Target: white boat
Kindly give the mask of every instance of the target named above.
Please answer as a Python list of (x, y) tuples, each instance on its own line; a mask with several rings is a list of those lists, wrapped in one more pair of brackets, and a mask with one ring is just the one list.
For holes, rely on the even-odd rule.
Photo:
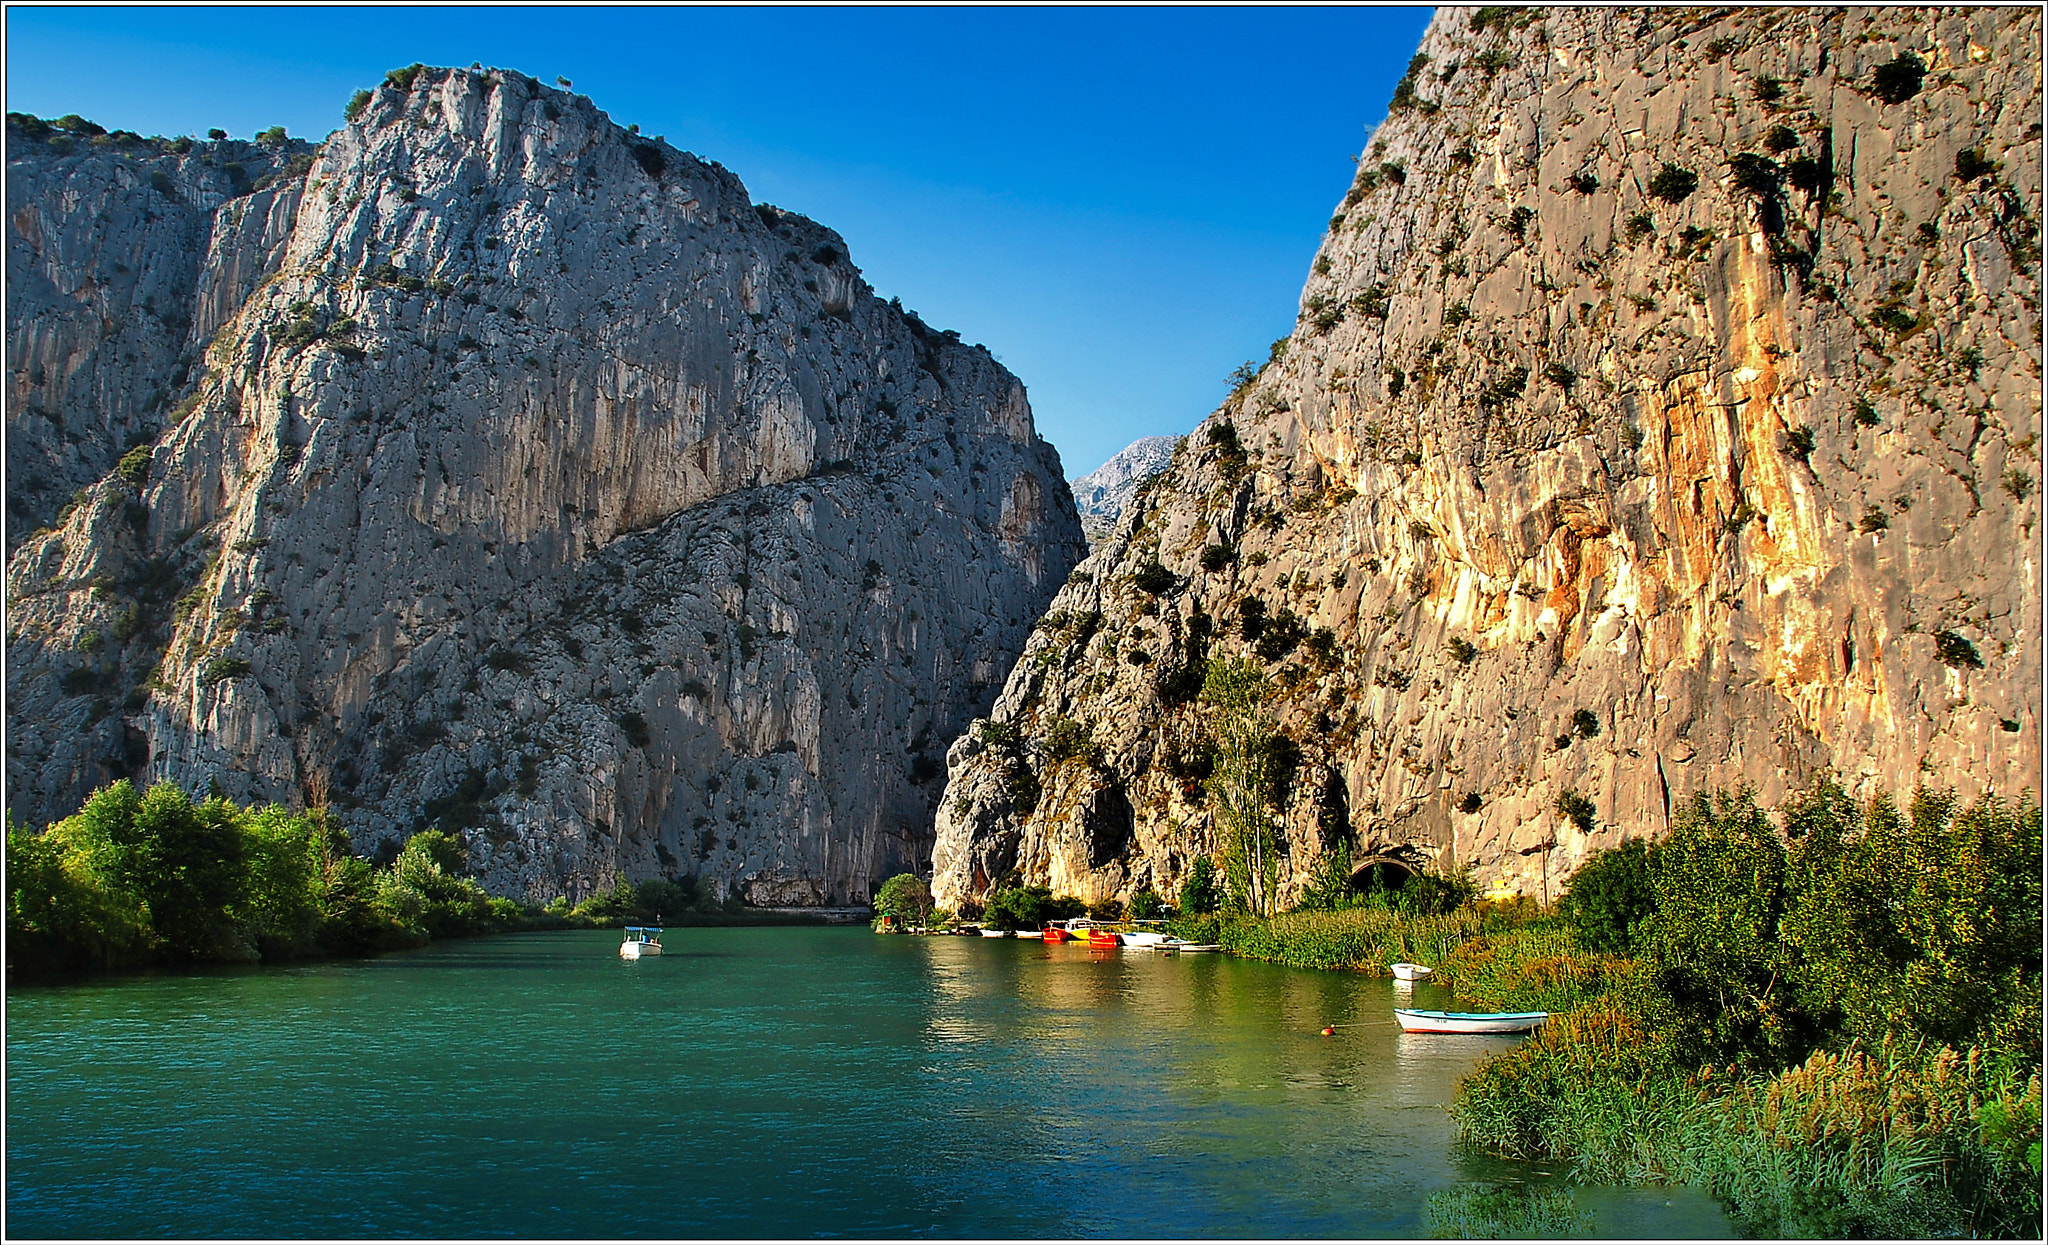
[(1172, 936), (1162, 932), (1141, 930), (1121, 933), (1119, 937), (1123, 945), (1135, 947), (1151, 947), (1163, 945), (1173, 941)]
[(1548, 1017), (1548, 1012), (1508, 1013), (1469, 1013), (1395, 1008), (1395, 1014), (1404, 1031), (1414, 1033), (1473, 1034), (1510, 1034), (1530, 1031), (1544, 1023)]
[(984, 928), (979, 931), (981, 937), (988, 938), (1008, 938), (1012, 937), (1012, 932), (1003, 930)]
[(1397, 981), (1414, 982), (1430, 975), (1432, 970), (1428, 967), (1411, 963), (1402, 962), (1391, 965), (1392, 974)]
[(1197, 944), (1174, 938), (1170, 938), (1162, 943), (1152, 944), (1152, 949), (1164, 952), (1183, 953), (1204, 953), (1220, 951), (1220, 944)]
[(629, 960), (661, 955), (663, 949), (658, 937), (663, 932), (661, 927), (627, 926), (619, 951), (621, 958)]

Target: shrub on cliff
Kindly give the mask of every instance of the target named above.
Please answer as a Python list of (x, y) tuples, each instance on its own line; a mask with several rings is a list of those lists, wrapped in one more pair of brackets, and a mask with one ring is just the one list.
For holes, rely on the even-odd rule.
[(1650, 195), (1668, 204), (1674, 205), (1684, 200), (1697, 188), (1698, 178), (1694, 172), (1666, 162), (1648, 184), (1647, 189)]
[(1904, 51), (1890, 61), (1876, 66), (1871, 73), (1870, 94), (1885, 103), (1896, 105), (1918, 94), (1924, 81), (1926, 67), (1923, 61), (1911, 51)]

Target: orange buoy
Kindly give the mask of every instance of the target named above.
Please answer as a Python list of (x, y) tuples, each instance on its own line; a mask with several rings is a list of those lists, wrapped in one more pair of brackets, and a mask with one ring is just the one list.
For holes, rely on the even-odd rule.
[(1321, 1030), (1321, 1035), (1326, 1036), (1333, 1036), (1335, 1031), (1334, 1027), (1326, 1027)]

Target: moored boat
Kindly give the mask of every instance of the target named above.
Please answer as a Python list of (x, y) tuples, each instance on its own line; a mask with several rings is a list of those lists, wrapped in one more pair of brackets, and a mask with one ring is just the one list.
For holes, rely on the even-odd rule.
[(1397, 981), (1414, 982), (1430, 975), (1432, 970), (1428, 967), (1422, 965), (1404, 962), (1391, 964), (1392, 974)]
[(630, 960), (661, 955), (663, 950), (659, 938), (662, 927), (626, 926), (624, 933), (624, 938), (619, 949), (620, 958)]
[(1087, 945), (1093, 949), (1108, 949), (1118, 947), (1120, 943), (1119, 936), (1116, 932), (1105, 929), (1089, 929), (1087, 933)]
[(1473, 1034), (1510, 1034), (1530, 1031), (1544, 1023), (1548, 1017), (1548, 1012), (1504, 1013), (1471, 1013), (1395, 1008), (1395, 1014), (1404, 1031), (1414, 1033)]
[(980, 930), (980, 936), (986, 938), (1008, 938), (1013, 937), (1013, 931), (984, 928)]

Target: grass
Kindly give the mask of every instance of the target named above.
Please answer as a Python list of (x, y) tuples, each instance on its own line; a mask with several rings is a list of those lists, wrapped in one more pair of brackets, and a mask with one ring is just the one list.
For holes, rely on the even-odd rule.
[(1386, 977), (1395, 962), (1440, 963), (1465, 939), (1478, 934), (1482, 920), (1476, 912), (1465, 910), (1445, 916), (1408, 917), (1383, 908), (1372, 907), (1335, 911), (1298, 911), (1283, 913), (1263, 921), (1223, 921), (1217, 937), (1224, 950), (1240, 956), (1306, 968), (1363, 971)]
[(1682, 1074), (1660, 1041), (1621, 1004), (1633, 984), (1623, 971), (1613, 992), (1559, 1016), (1515, 1049), (1482, 1065), (1461, 1083), (1452, 1110), (1465, 1137), (1493, 1153), (1524, 1159), (1568, 1160), (1582, 1183), (1680, 1183), (1703, 1189), (1719, 1199), (1744, 1234), (1797, 1237), (2039, 1236), (2040, 1080), (2038, 1069), (2003, 1066), (1980, 1050), (1902, 1048), (1816, 1052), (1802, 1064), (1774, 1074), (1708, 1069)]
[(1425, 1209), (1425, 1228), (1430, 1239), (1506, 1239), (1584, 1237), (1594, 1233), (1594, 1216), (1576, 1207), (1568, 1189), (1546, 1186), (1479, 1184), (1432, 1192)]
[[(1653, 1016), (1654, 985), (1636, 960), (1581, 949), (1566, 919), (1523, 902), (1469, 905), (1444, 916), (1408, 916), (1378, 905), (1338, 911), (1294, 911), (1260, 921), (1210, 917), (1204, 930), (1233, 954), (1300, 967), (1384, 974), (1398, 960), (1426, 963), (1470, 1005), (1486, 1010), (1549, 1010), (1551, 1022), (1511, 1050), (1485, 1062), (1461, 1082), (1452, 1111), (1465, 1140), (1504, 1157), (1567, 1162), (1578, 1184), (1687, 1184), (1716, 1196), (1744, 1235), (1815, 1237), (2040, 1236), (2041, 1075), (2031, 1061), (1930, 1045), (1822, 1050), (1790, 1069), (1683, 1067)], [(1429, 1200), (1425, 1229), (1436, 1238), (1563, 1237), (1592, 1230), (1565, 1189), (1479, 1185), (1437, 1192)]]

